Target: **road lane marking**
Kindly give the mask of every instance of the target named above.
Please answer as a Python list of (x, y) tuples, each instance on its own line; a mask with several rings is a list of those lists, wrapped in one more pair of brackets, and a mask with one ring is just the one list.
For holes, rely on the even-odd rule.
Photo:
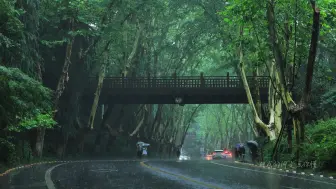
[(66, 164), (68, 163), (62, 163), (57, 165), (56, 165), (48, 169), (45, 174), (45, 181), (48, 189), (56, 189), (56, 188), (51, 178), (51, 174), (52, 170), (59, 166)]
[(166, 171), (163, 170), (146, 164), (143, 161), (139, 164), (143, 166), (154, 171), (159, 172), (173, 176), (174, 176), (182, 180), (188, 181), (196, 184), (204, 186), (209, 188), (216, 189), (223, 189), (219, 187), (214, 185), (208, 184), (207, 183), (198, 181), (188, 177), (173, 173)]
[(48, 169), (45, 174), (45, 181), (48, 189), (56, 189), (56, 188), (51, 178), (51, 172), (57, 167), (65, 164), (72, 163), (76, 163), (93, 162), (113, 162), (130, 161), (138, 161), (136, 160), (123, 160), (119, 159), (121, 160), (88, 160), (72, 161), (62, 161), (66, 163), (64, 163), (58, 164)]
[(210, 163), (226, 167), (229, 167), (243, 170), (250, 171), (258, 172), (263, 173), (275, 175), (287, 177), (298, 179), (309, 181), (311, 181), (321, 183), (332, 185), (335, 185), (336, 187), (336, 184), (328, 182), (315, 180), (311, 179), (308, 179), (300, 177), (293, 176), (277, 173), (268, 172), (259, 170), (251, 169), (247, 168), (243, 168), (229, 165), (219, 164), (221, 163), (210, 162)]

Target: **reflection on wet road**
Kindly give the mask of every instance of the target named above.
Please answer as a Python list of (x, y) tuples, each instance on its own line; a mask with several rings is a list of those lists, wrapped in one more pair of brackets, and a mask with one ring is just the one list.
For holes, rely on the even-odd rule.
[(62, 163), (50, 165), (39, 165), (34, 168), (25, 169), (11, 176), (10, 188), (53, 189), (107, 189), (116, 188), (163, 189), (179, 188), (184, 189), (193, 188), (197, 188), (252, 189), (280, 189), (284, 188), (295, 189), (299, 188), (306, 189), (329, 189), (336, 188), (336, 181), (331, 179), (314, 177), (296, 174), (258, 168), (226, 161), (186, 161), (178, 162), (171, 160), (164, 161), (162, 160), (139, 161), (123, 160), (114, 160), (109, 161), (100, 161), (78, 162)]

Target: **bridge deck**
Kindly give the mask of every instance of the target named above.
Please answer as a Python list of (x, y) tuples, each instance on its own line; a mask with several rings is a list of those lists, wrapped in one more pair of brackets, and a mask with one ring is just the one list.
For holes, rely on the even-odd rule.
[[(156, 104), (176, 104), (175, 100), (178, 96), (182, 98), (184, 104), (207, 104), (230, 103), (247, 103), (246, 93), (243, 87), (243, 84), (240, 78), (236, 76), (216, 77), (217, 76), (205, 77), (161, 77), (157, 78), (151, 77), (109, 77), (105, 78), (101, 94), (101, 101), (112, 101), (113, 103), (126, 104), (137, 104), (141, 103)], [(257, 80), (261, 95), (261, 99), (264, 103), (267, 102), (269, 79), (268, 77), (257, 77), (256, 80)], [(86, 90), (87, 94), (94, 94), (97, 84), (97, 79), (91, 78), (88, 89)], [(252, 87), (254, 82), (252, 77), (247, 78), (250, 87)]]

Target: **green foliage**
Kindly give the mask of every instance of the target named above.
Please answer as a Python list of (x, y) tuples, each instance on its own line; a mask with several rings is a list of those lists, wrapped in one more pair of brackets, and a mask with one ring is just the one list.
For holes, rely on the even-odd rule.
[(246, 141), (251, 139), (251, 130), (250, 125), (254, 122), (246, 115), (250, 114), (250, 109), (245, 105), (207, 105), (199, 114), (196, 119), (200, 126), (196, 136), (198, 141), (204, 145), (206, 150), (210, 151), (218, 148), (222, 148), (226, 147), (231, 148), (235, 143), (242, 142)]
[(1, 125), (7, 127), (2, 129), (6, 129), (10, 130), (19, 131), (25, 129), (30, 129), (36, 127), (44, 127), (49, 128), (56, 124), (55, 123), (52, 118), (52, 91), (44, 86), (39, 82), (29, 77), (16, 68), (8, 68), (1, 66), (0, 69), (0, 93), (4, 95), (2, 99), (5, 99), (0, 101)]
[(50, 111), (49, 113), (45, 114), (39, 113), (35, 115), (33, 116), (35, 117), (25, 118), (18, 124), (21, 128), (15, 127), (10, 127), (9, 130), (16, 131), (18, 132), (19, 131), (23, 128), (28, 130), (34, 128), (40, 127), (42, 126), (46, 128), (53, 128), (53, 126), (57, 124), (57, 122), (53, 120), (53, 116)]
[(332, 161), (336, 156), (336, 118), (332, 118), (332, 119), (318, 121), (316, 124), (307, 125), (307, 134), (311, 139), (313, 143), (314, 144), (311, 144), (307, 142), (304, 147), (306, 150), (306, 159), (314, 157), (313, 158), (321, 162), (325, 162)]
[(10, 142), (9, 138), (0, 138), (0, 152), (1, 152), (0, 156), (1, 160), (4, 160), (7, 165), (13, 165), (17, 163), (18, 161), (18, 157), (16, 156), (15, 145), (11, 142)]
[(4, 0), (0, 0), (0, 50), (3, 46), (4, 47), (8, 48), (13, 46), (16, 45), (15, 42), (16, 39), (22, 37), (23, 28), (23, 24), (22, 23), (19, 19), (19, 15), (21, 15), (23, 10), (19, 10), (15, 9), (15, 1)]
[(333, 113), (336, 113), (335, 111), (336, 109), (336, 86), (334, 86), (334, 87), (324, 94), (322, 95), (321, 100), (321, 108), (325, 109), (325, 111), (333, 111)]
[[(305, 143), (300, 148), (300, 152), (301, 156), (300, 161), (304, 162), (308, 162), (317, 161), (318, 168), (325, 169), (329, 169), (334, 165), (336, 154), (336, 118), (330, 118), (332, 119), (322, 120), (312, 124), (306, 125), (306, 134), (309, 140), (305, 140)], [(284, 136), (280, 143), (279, 151), (278, 152), (280, 162), (290, 162), (295, 161), (295, 153), (288, 153), (287, 136)], [(273, 149), (276, 141), (272, 141), (263, 147), (264, 162), (272, 162), (272, 157)], [(295, 149), (297, 148), (294, 138), (293, 143), (293, 148)]]

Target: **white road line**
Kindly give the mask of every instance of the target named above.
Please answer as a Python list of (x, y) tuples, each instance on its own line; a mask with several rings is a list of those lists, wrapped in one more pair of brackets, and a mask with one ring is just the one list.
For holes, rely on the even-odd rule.
[(56, 189), (54, 184), (51, 178), (51, 174), (52, 170), (59, 166), (66, 164), (68, 163), (62, 163), (57, 165), (56, 165), (48, 169), (45, 174), (45, 181), (48, 189)]
[[(76, 161), (67, 161), (69, 162), (59, 164), (52, 167), (47, 170), (45, 174), (45, 181), (48, 189), (56, 189), (56, 188), (51, 178), (51, 173), (53, 170), (54, 169), (59, 166), (70, 163), (75, 163), (92, 162), (113, 162), (130, 161), (139, 161), (137, 160), (123, 160), (119, 159), (121, 160), (92, 160)], [(116, 171), (118, 171), (117, 169)]]
[(328, 182), (315, 180), (303, 178), (301, 177), (291, 176), (283, 174), (276, 173), (263, 171), (259, 170), (250, 169), (248, 168), (244, 168), (233, 166), (221, 164), (220, 163), (210, 162), (210, 163), (226, 167), (228, 167), (244, 170), (257, 172), (269, 174), (281, 176), (293, 178), (309, 181), (311, 181), (321, 183), (332, 185), (335, 185), (336, 187), (336, 184)]

